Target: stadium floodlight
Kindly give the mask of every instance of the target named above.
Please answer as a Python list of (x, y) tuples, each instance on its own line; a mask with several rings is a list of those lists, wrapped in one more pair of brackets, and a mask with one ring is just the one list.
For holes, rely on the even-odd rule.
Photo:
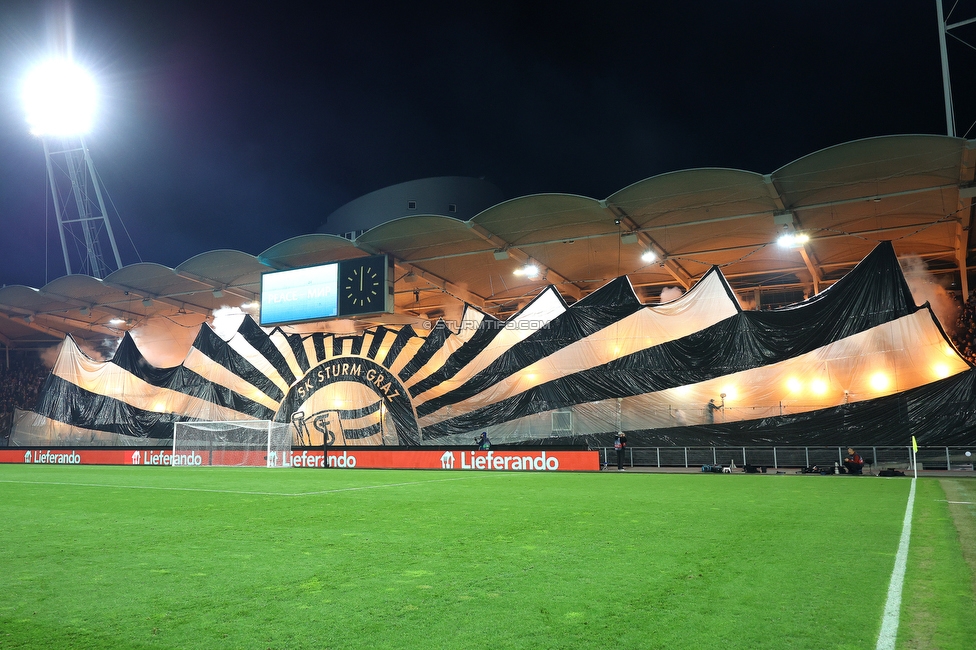
[(777, 241), (778, 245), (785, 248), (797, 248), (803, 245), (809, 241), (809, 236), (805, 234), (801, 233), (787, 232), (779, 237)]
[(60, 137), (84, 135), (91, 130), (97, 104), (97, 94), (95, 82), (90, 74), (78, 64), (68, 59), (61, 58), (48, 60), (39, 64), (28, 73), (23, 86), (22, 95), (28, 124), (33, 135), (41, 137)]
[[(96, 85), (92, 76), (68, 56), (50, 59), (39, 64), (28, 73), (22, 86), (22, 97), (31, 133), (39, 137), (43, 143), (49, 183), (58, 225), (66, 272), (87, 274), (100, 279), (121, 268), (122, 264), (103, 197), (103, 190), (84, 138), (93, 126), (97, 104)], [(114, 257), (102, 254), (110, 248)]]
[(539, 273), (539, 268), (536, 264), (528, 263), (512, 272), (517, 276), (523, 276), (531, 278), (535, 278)]
[(658, 258), (653, 250), (647, 250), (641, 254), (641, 260), (646, 263), (651, 263), (653, 262)]

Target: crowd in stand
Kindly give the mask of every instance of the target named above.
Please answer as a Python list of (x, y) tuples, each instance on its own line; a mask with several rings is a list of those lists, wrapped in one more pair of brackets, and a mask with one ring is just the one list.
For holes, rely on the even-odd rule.
[(976, 363), (976, 300), (971, 296), (961, 307), (952, 336), (953, 341), (960, 354), (971, 363)]
[(9, 369), (4, 360), (0, 359), (0, 414), (12, 413), (15, 408), (24, 409), (29, 409), (35, 406), (41, 389), (49, 371), (37, 357), (25, 357), (21, 358), (11, 358)]

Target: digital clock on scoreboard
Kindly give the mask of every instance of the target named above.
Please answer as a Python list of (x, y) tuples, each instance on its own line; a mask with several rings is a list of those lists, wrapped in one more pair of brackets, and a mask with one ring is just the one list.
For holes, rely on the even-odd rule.
[(392, 312), (392, 289), (390, 282), (389, 260), (385, 254), (290, 270), (266, 273), (261, 275), (261, 325), (265, 326), (304, 322), (371, 313)]

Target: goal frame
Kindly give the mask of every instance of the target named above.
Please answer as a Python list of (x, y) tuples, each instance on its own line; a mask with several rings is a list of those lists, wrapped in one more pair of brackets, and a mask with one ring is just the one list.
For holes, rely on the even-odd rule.
[[(174, 421), (172, 448), (172, 466), (193, 466), (197, 465), (220, 466), (276, 467), (289, 467), (293, 437), (290, 424), (268, 420)], [(252, 456), (255, 452), (262, 454), (263, 464), (256, 462)], [(261, 435), (261, 441), (252, 438)], [(227, 461), (236, 458), (236, 463)], [(203, 457), (205, 451), (207, 456), (205, 462)], [(194, 431), (193, 435), (186, 434)]]

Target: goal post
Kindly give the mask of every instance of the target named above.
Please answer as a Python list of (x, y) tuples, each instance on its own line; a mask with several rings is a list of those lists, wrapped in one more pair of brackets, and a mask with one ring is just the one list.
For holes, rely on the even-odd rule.
[(172, 466), (203, 466), (288, 467), (292, 443), (291, 424), (264, 420), (242, 420), (238, 421), (191, 421), (174, 423)]

